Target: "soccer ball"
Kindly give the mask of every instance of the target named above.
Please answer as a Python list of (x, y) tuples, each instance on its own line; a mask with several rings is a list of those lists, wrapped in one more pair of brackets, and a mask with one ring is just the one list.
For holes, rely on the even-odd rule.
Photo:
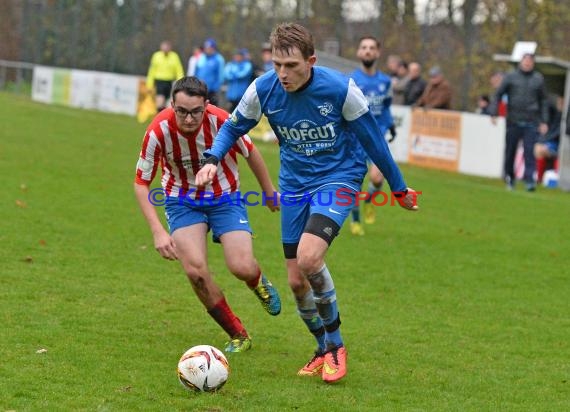
[(218, 349), (209, 345), (198, 345), (189, 349), (183, 354), (178, 363), (177, 372), (179, 380), (184, 387), (193, 391), (200, 392), (213, 392), (221, 389), (228, 379), (230, 369), (228, 361), (222, 352)]

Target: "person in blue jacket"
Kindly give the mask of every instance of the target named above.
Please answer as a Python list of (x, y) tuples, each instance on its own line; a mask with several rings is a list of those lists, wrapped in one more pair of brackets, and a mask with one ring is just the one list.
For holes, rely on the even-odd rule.
[(247, 49), (239, 49), (234, 53), (232, 61), (227, 63), (224, 70), (224, 79), (227, 85), (226, 98), (229, 104), (228, 109), (230, 113), (234, 110), (248, 87), (251, 81), (253, 74), (253, 66), (248, 57), (249, 53)]
[(203, 52), (199, 57), (196, 63), (195, 76), (197, 77), (205, 83), (208, 89), (208, 100), (210, 104), (216, 105), (220, 105), (219, 94), (224, 81), (224, 74), (225, 60), (222, 55), (218, 52), (216, 40), (209, 38), (203, 43)]

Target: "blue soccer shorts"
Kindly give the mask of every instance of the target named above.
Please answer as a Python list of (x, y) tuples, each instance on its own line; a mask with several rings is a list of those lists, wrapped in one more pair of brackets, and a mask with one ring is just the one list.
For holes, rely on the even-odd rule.
[(294, 244), (298, 243), (304, 231), (309, 218), (313, 214), (320, 214), (332, 219), (340, 228), (354, 206), (357, 192), (360, 190), (360, 184), (349, 185), (342, 183), (331, 183), (322, 186), (311, 192), (293, 195), (286, 193), (281, 193), (281, 217), (282, 239), (282, 244)]
[(246, 208), (244, 202), (239, 200), (237, 193), (234, 193), (228, 196), (203, 202), (182, 198), (169, 198), (165, 205), (165, 214), (171, 235), (177, 229), (200, 223), (206, 223), (212, 232), (214, 241), (219, 243), (219, 238), (226, 233), (240, 230), (252, 233)]

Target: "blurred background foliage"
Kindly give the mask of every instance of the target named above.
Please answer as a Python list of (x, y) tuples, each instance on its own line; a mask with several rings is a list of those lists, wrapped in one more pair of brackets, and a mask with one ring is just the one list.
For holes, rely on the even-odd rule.
[(491, 92), (489, 76), (498, 69), (509, 69), (504, 63), (494, 62), (492, 56), (497, 53), (510, 54), (515, 41), (537, 41), (537, 54), (570, 60), (570, 1), (548, 0), (142, 0), (1, 0), (0, 5), (0, 59), (20, 61), (54, 66), (144, 75), (152, 52), (156, 51), (161, 40), (169, 38), (185, 64), (193, 48), (209, 37), (216, 38), (221, 53), (228, 60), (236, 47), (248, 47), (254, 61), (259, 61), (261, 44), (267, 40), (272, 27), (281, 21), (296, 21), (307, 26), (314, 34), (317, 48), (353, 60), (357, 42), (362, 35), (371, 34), (380, 37), (384, 47), (381, 68), (385, 70), (385, 58), (390, 54), (398, 54), (407, 61), (418, 61), (424, 66), (424, 75), (431, 65), (440, 65), (454, 88), (454, 109), (472, 111), (478, 94)]

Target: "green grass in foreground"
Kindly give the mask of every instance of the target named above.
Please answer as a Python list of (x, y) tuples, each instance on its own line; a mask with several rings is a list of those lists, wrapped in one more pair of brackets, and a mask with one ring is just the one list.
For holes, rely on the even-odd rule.
[[(38, 104), (14, 95), (0, 94), (0, 174), (2, 178), (0, 249), (0, 303), (1, 315), (0, 410), (203, 411), (464, 411), (561, 411), (570, 408), (569, 228), (567, 224), (570, 196), (557, 190), (506, 193), (500, 181), (402, 166), (409, 185), (423, 192), (419, 214), (392, 207), (380, 207), (376, 225), (366, 227), (366, 237), (353, 238), (345, 226), (326, 259), (335, 281), (349, 356), (349, 375), (335, 386), (295, 376), (297, 369), (310, 357), (314, 344), (297, 315), (287, 284), (279, 237), (279, 217), (258, 206), (250, 209), (250, 218), (257, 236), (254, 244), (257, 258), (282, 295), (283, 313), (274, 319), (264, 313), (254, 296), (225, 270), (219, 245), (210, 245), (211, 268), (233, 308), (255, 338), (251, 352), (229, 356), (232, 371), (227, 384), (219, 394), (191, 394), (178, 384), (174, 368), (180, 355), (192, 345), (207, 343), (221, 348), (226, 338), (220, 328), (206, 315), (176, 262), (165, 261), (153, 250), (152, 239), (132, 194), (133, 175), (144, 127), (131, 118)], [(258, 143), (274, 176), (278, 167), (277, 146)], [(243, 188), (256, 189), (253, 178), (242, 160)]]

